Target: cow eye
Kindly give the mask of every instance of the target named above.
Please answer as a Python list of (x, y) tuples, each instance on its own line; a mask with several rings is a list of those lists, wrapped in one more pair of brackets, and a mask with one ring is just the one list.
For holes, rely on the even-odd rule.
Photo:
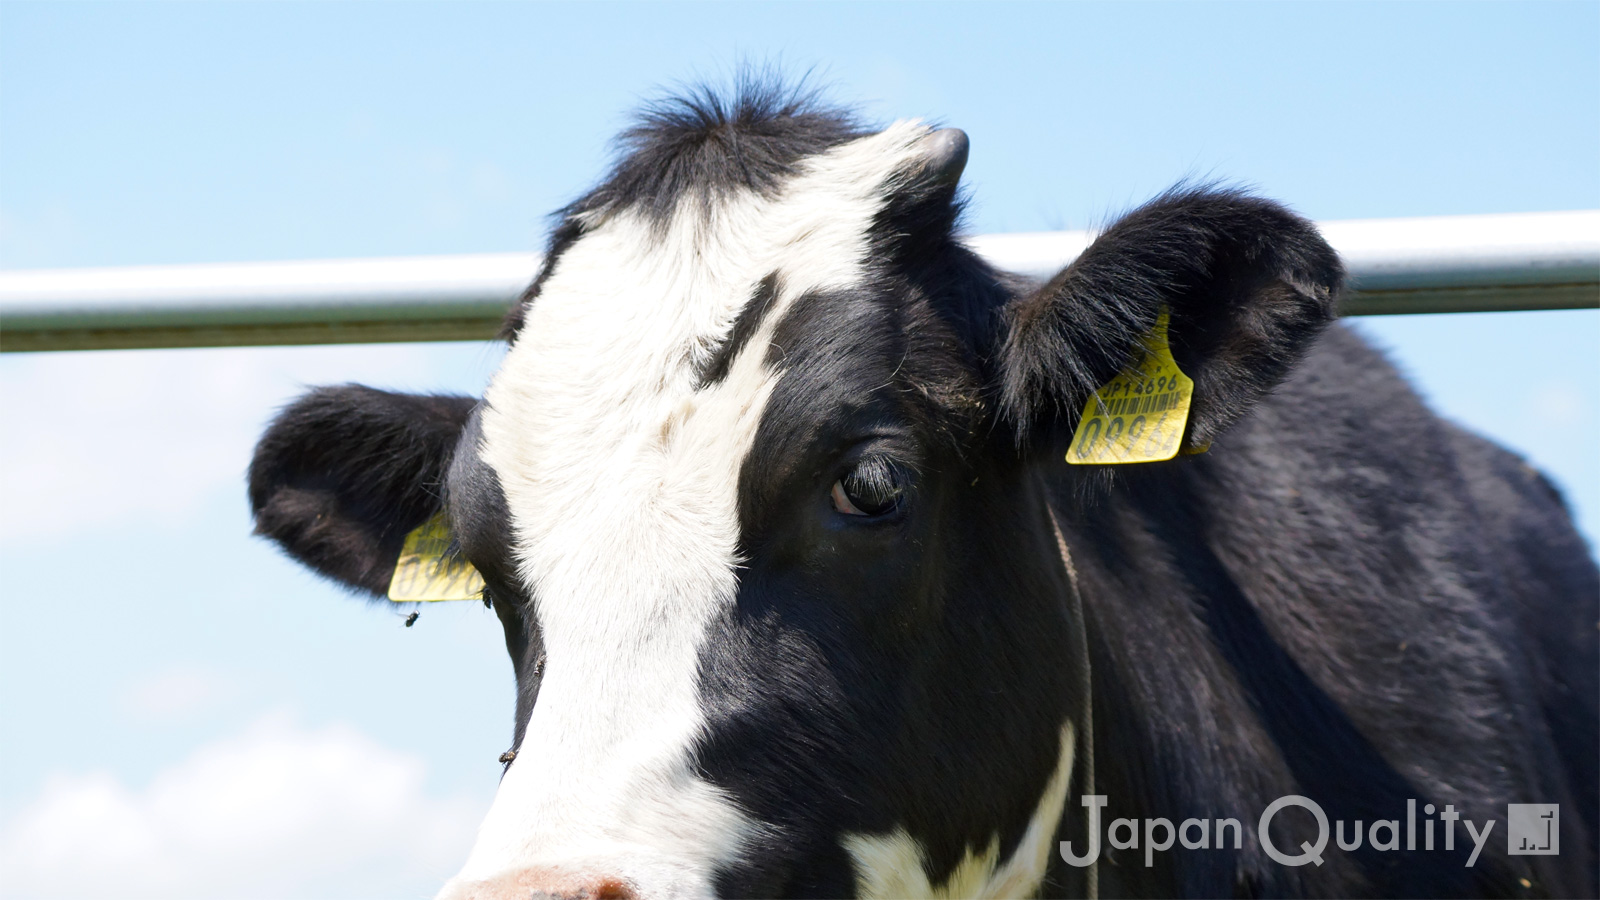
[(855, 468), (834, 483), (830, 493), (834, 509), (841, 514), (856, 516), (873, 517), (885, 515), (897, 509), (902, 501), (907, 480), (902, 469), (883, 457), (867, 457), (857, 464)]

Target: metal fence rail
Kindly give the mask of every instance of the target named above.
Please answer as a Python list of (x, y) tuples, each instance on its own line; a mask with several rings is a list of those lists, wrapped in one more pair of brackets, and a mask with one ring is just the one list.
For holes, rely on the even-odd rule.
[[(0, 271), (0, 352), (488, 339), (494, 335), (508, 306), (532, 278), (540, 260), (536, 254), (519, 253), (400, 258), (84, 269)], [(1322, 222), (1319, 227), (1347, 262), (1354, 287), (1342, 311), (1348, 315), (1589, 308), (1600, 307), (1600, 210), (1591, 211)], [(977, 236), (969, 243), (997, 267), (1046, 278), (1076, 257), (1092, 237), (1087, 231)]]

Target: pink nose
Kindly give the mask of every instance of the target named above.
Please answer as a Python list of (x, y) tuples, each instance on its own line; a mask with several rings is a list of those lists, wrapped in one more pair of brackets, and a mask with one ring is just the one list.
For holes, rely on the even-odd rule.
[(563, 872), (550, 869), (528, 869), (506, 873), (488, 880), (467, 882), (451, 882), (436, 900), (638, 900), (638, 896), (628, 882), (619, 878)]

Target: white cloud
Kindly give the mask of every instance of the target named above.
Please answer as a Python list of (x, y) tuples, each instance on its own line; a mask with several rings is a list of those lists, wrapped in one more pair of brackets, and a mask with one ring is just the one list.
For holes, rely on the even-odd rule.
[(162, 724), (183, 721), (213, 708), (233, 691), (233, 686), (224, 675), (212, 669), (190, 665), (179, 665), (165, 668), (141, 677), (123, 687), (119, 697), (119, 706), (124, 715), (141, 724)]
[(1558, 428), (1570, 428), (1581, 424), (1587, 412), (1585, 395), (1569, 383), (1557, 381), (1548, 381), (1531, 392), (1533, 398), (1532, 411), (1550, 426)]
[(282, 714), (265, 717), (241, 733), (200, 747), (188, 759), (157, 774), (148, 786), (132, 790), (107, 772), (53, 776), (37, 799), (13, 817), (0, 834), (0, 895), (8, 898), (135, 897), (385, 897), (430, 895), (463, 861), (488, 799), (434, 798), (424, 790), (425, 770), (420, 759), (383, 747), (349, 727), (337, 726), (309, 731)]
[[(172, 523), (183, 519), (220, 490), (238, 498), (243, 511), (244, 475), (256, 438), (271, 415), (309, 384), (361, 381), (404, 389), (425, 389), (440, 357), (437, 349), (414, 345), (387, 346), (96, 352), (8, 356), (0, 361), (0, 502), (0, 539), (52, 539), (89, 527)], [(486, 351), (474, 357), (482, 363), (498, 354)]]

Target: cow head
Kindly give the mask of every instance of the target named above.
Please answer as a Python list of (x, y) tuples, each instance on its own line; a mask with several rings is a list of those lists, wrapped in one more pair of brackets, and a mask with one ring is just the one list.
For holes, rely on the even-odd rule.
[(1197, 383), (1188, 441), (1202, 445), (1281, 376), (1332, 309), (1339, 264), (1309, 226), (1272, 204), (1228, 192), (1173, 192), (1120, 221), (1050, 285), (1027, 285), (991, 270), (953, 236), (966, 135), (905, 121), (873, 133), (802, 102), (759, 95), (684, 103), (653, 113), (625, 137), (625, 155), (606, 182), (563, 212), (541, 272), (508, 322), (509, 352), (483, 399), (394, 395), (356, 386), (318, 389), (280, 414), (258, 447), (249, 482), (259, 529), (322, 574), (381, 595), (405, 533), (440, 511), (487, 585), (518, 679), (514, 754), (469, 860), (441, 897), (760, 895), (1016, 895), (1037, 889), (1050, 856), (1075, 762), (1082, 693), (1074, 657), (1080, 625), (1041, 481), (1059, 471), (1063, 445), (1088, 393), (1127, 364), (1163, 307), (1170, 309), (1173, 349)]

